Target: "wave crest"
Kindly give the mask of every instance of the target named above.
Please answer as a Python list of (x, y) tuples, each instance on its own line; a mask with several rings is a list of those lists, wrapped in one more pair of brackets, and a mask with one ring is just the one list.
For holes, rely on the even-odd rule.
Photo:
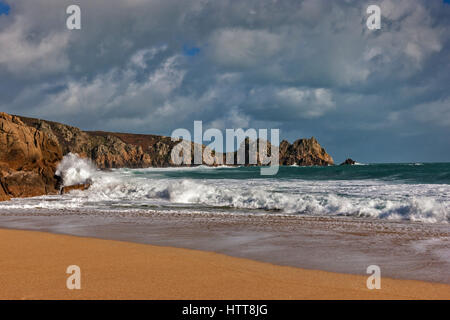
[[(200, 207), (224, 207), (240, 209), (275, 211), (290, 214), (332, 215), (367, 217), (383, 219), (419, 221), (433, 223), (446, 223), (450, 221), (450, 210), (448, 202), (439, 201), (429, 196), (419, 195), (407, 198), (386, 198), (383, 194), (393, 191), (382, 190), (375, 196), (371, 197), (342, 195), (335, 192), (303, 192), (293, 186), (288, 190), (289, 183), (279, 185), (271, 190), (272, 183), (265, 183), (261, 181), (251, 181), (244, 183), (238, 180), (204, 180), (178, 179), (137, 179), (131, 176), (124, 180), (117, 180), (110, 177), (96, 182), (86, 195), (91, 202), (102, 201), (133, 201), (171, 205), (182, 204), (198, 205)], [(398, 190), (402, 190), (402, 186), (398, 186)], [(383, 188), (382, 184), (376, 188)], [(373, 190), (373, 186), (367, 190)]]

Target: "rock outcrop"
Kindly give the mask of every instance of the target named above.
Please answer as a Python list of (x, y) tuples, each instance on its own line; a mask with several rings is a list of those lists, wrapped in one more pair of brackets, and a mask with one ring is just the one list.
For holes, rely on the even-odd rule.
[[(171, 151), (178, 142), (173, 142), (170, 137), (151, 135), (119, 133), (96, 131), (86, 132), (74, 127), (54, 122), (44, 120), (20, 117), (24, 122), (33, 127), (48, 134), (58, 140), (62, 148), (64, 154), (71, 152), (91, 159), (100, 169), (127, 167), (133, 168), (152, 167), (164, 167), (171, 166)], [(279, 157), (280, 165), (295, 165), (305, 166), (318, 165), (322, 166), (335, 164), (332, 158), (320, 145), (316, 139), (313, 137), (309, 139), (300, 139), (291, 144), (285, 140), (280, 143), (279, 150)], [(248, 150), (248, 145), (252, 143), (247, 138), (240, 147), (246, 146)], [(223, 157), (225, 163), (226, 154), (217, 153), (215, 157)], [(268, 155), (272, 146), (268, 142)], [(248, 151), (246, 151), (246, 164), (248, 164)], [(235, 152), (234, 157), (236, 161), (237, 153)], [(193, 156), (193, 142), (191, 146)]]
[(350, 158), (347, 159), (339, 165), (342, 165), (340, 166), (345, 165), (355, 165), (356, 163), (356, 161), (355, 161)]
[(117, 136), (111, 134), (100, 132), (85, 132), (75, 127), (44, 120), (21, 117), (22, 120), (30, 126), (48, 134), (58, 141), (64, 154), (71, 152), (83, 157), (90, 158), (100, 169), (127, 167), (133, 168), (144, 167), (149, 167), (155, 164), (152, 160), (149, 153), (145, 152), (140, 145), (127, 143)]
[(280, 165), (289, 165), (310, 166), (315, 165), (322, 166), (333, 165), (334, 163), (332, 158), (318, 142), (313, 136), (309, 139), (301, 139), (297, 140), (292, 144), (285, 140), (281, 142), (279, 147), (280, 157)]
[[(120, 133), (97, 131), (83, 131), (78, 128), (55, 122), (44, 120), (24, 117), (20, 117), (22, 121), (30, 126), (46, 133), (58, 141), (63, 151), (64, 155), (71, 152), (80, 156), (91, 159), (97, 167), (101, 169), (120, 168), (126, 167), (131, 168), (160, 167), (164, 167), (171, 166), (171, 150), (179, 142), (173, 142), (170, 137), (151, 135)], [(193, 142), (190, 147), (193, 151)]]
[(85, 183), (70, 186), (66, 186), (61, 188), (60, 194), (65, 194), (70, 192), (71, 191), (75, 190), (79, 190), (83, 191), (89, 189), (91, 185), (90, 181)]
[[(234, 163), (239, 164), (237, 163), (248, 165), (253, 164), (260, 165), (267, 164), (272, 153), (272, 148), (275, 148), (274, 152), (279, 152), (279, 165), (286, 165), (313, 166), (311, 165), (325, 166), (334, 164), (332, 157), (326, 153), (325, 149), (320, 146), (316, 139), (313, 137), (310, 139), (300, 139), (291, 144), (285, 140), (281, 142), (279, 147), (271, 145), (267, 140), (266, 145), (266, 162), (261, 161), (258, 151), (259, 149), (259, 139), (256, 141), (251, 141), (247, 138), (244, 142), (241, 143), (239, 150), (245, 149), (245, 161), (244, 163), (237, 161), (239, 160), (238, 151), (233, 153)], [(256, 151), (252, 158), (251, 155), (251, 150)]]
[[(59, 192), (62, 181), (54, 176), (55, 170), (62, 157), (70, 152), (92, 160), (98, 168), (102, 169), (128, 167), (133, 168), (156, 167), (165, 167), (173, 165), (171, 161), (171, 151), (178, 142), (172, 141), (170, 137), (151, 135), (117, 133), (96, 131), (92, 132), (83, 131), (75, 127), (55, 122), (0, 113), (0, 201), (16, 197), (34, 196)], [(310, 139), (300, 139), (291, 144), (284, 139), (278, 148), (267, 143), (267, 155), (270, 156), (270, 149), (277, 148), (279, 152), (279, 159), (280, 165), (295, 165), (304, 166), (317, 165), (324, 166), (333, 164), (333, 160), (320, 145), (314, 137)], [(204, 164), (211, 164), (215, 158), (222, 158), (226, 164), (226, 154), (212, 152), (209, 159), (204, 160)], [(247, 139), (239, 147), (246, 147), (245, 164), (249, 164), (248, 147), (255, 143)], [(193, 156), (194, 144), (190, 142), (184, 141), (191, 146)], [(233, 152), (233, 158), (237, 161), (237, 152)], [(261, 165), (260, 158), (256, 164)]]
[[(151, 135), (120, 133), (97, 131), (83, 131), (78, 128), (55, 122), (45, 120), (23, 117), (19, 118), (28, 125), (47, 134), (59, 142), (64, 155), (71, 152), (80, 156), (91, 159), (96, 166), (101, 169), (120, 168), (126, 167), (131, 168), (160, 167), (172, 166), (171, 157), (172, 148), (179, 143), (172, 141), (170, 137)], [(191, 147), (191, 154), (194, 155), (194, 143), (190, 143)], [(206, 146), (202, 146), (203, 150)]]
[(62, 151), (57, 140), (42, 131), (38, 130), (23, 123), (19, 117), (10, 115), (5, 113), (0, 113), (0, 200), (6, 200), (12, 197), (20, 197), (35, 196), (58, 192), (56, 191), (57, 179), (53, 176), (57, 165), (63, 156)]

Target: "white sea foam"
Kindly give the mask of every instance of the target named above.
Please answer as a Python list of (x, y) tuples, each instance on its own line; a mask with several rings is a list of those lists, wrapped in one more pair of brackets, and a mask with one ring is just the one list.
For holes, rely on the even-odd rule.
[(97, 172), (95, 165), (88, 159), (82, 158), (77, 155), (78, 154), (68, 153), (59, 164), (55, 173), (63, 179), (64, 186), (68, 186), (73, 185), (84, 183), (89, 179), (93, 178)]
[[(390, 184), (375, 180), (329, 181), (279, 180), (253, 179), (247, 180), (221, 179), (207, 179), (203, 180), (158, 178), (135, 175), (133, 170), (120, 170), (112, 172), (99, 172), (87, 162), (73, 155), (65, 158), (59, 169), (65, 178), (65, 183), (77, 183), (88, 178), (93, 179), (93, 184), (87, 192), (74, 191), (70, 194), (58, 197), (42, 197), (31, 199), (18, 199), (0, 204), (0, 208), (22, 208), (26, 209), (37, 208), (62, 209), (67, 208), (96, 208), (104, 210), (113, 204), (117, 206), (131, 208), (145, 205), (170, 206), (190, 205), (194, 211), (200, 211), (206, 208), (228, 207), (230, 212), (235, 209), (254, 210), (275, 210), (282, 213), (294, 214), (362, 216), (383, 219), (406, 220), (433, 223), (450, 223), (450, 185), (416, 185)], [(68, 166), (70, 162), (74, 167)]]
[(58, 167), (58, 173), (63, 177), (65, 185), (81, 183), (88, 179), (92, 180), (92, 187), (86, 191), (73, 191), (69, 194), (58, 196), (21, 199), (0, 203), (0, 209), (19, 209), (46, 208), (50, 209), (81, 208), (108, 210), (112, 205), (116, 207), (141, 209), (146, 206), (159, 206), (170, 208), (188, 205), (193, 211), (218, 208), (222, 210), (256, 210), (269, 213), (273, 211), (289, 214), (361, 216), (382, 219), (406, 220), (433, 223), (450, 223), (450, 185), (438, 184), (410, 184), (392, 183), (376, 180), (311, 181), (296, 179), (193, 179), (168, 177), (163, 174), (181, 170), (190, 171), (209, 168), (145, 169), (121, 169), (110, 172), (99, 171), (88, 161), (73, 154), (68, 154)]

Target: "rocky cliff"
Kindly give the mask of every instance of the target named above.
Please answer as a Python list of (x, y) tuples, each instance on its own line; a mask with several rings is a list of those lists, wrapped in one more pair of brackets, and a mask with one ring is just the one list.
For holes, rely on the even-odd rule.
[[(282, 141), (279, 146), (272, 146), (270, 142), (266, 142), (266, 153), (267, 157), (270, 157), (272, 148), (276, 148), (274, 152), (279, 152), (279, 164), (287, 166), (293, 165), (304, 166), (311, 166), (315, 165), (320, 166), (326, 166), (335, 164), (332, 158), (325, 150), (313, 136), (309, 139), (301, 139), (297, 140), (292, 144), (285, 140)], [(245, 164), (254, 163), (256, 158), (256, 165), (261, 165), (262, 163), (258, 153), (259, 143), (259, 138), (256, 142), (248, 139), (241, 143), (239, 150), (244, 149), (245, 160)], [(233, 153), (234, 163), (238, 163), (239, 155), (238, 157), (238, 151)], [(256, 151), (251, 161), (250, 150)]]
[(85, 132), (75, 127), (70, 126), (54, 122), (23, 117), (20, 117), (23, 122), (32, 127), (40, 131), (45, 133), (54, 139), (57, 140), (64, 154), (71, 152), (83, 157), (91, 158), (98, 167), (103, 169), (108, 168), (128, 167), (132, 168), (141, 167), (147, 167), (155, 165), (155, 158), (151, 158), (149, 153), (144, 151), (141, 145), (126, 143), (116, 135), (100, 132)]
[[(46, 133), (60, 142), (64, 155), (70, 152), (76, 153), (83, 157), (89, 157), (101, 169), (127, 167), (133, 168), (146, 167), (162, 167), (171, 166), (171, 150), (178, 142), (172, 142), (170, 137), (151, 135), (119, 133), (96, 131), (86, 132), (74, 127), (50, 121), (20, 117), (24, 123)], [(322, 166), (335, 164), (332, 158), (313, 136), (309, 139), (300, 139), (291, 144), (285, 140), (280, 143), (279, 150), (279, 160), (281, 165), (295, 165), (305, 166), (318, 165)], [(241, 144), (240, 148), (246, 147), (246, 164), (248, 164), (248, 149), (251, 142), (247, 139)], [(216, 157), (223, 157), (225, 163), (225, 155), (218, 153)], [(268, 155), (272, 146), (268, 142)], [(235, 164), (237, 162), (237, 153), (234, 153)], [(191, 144), (192, 154), (193, 156), (193, 144)]]
[(297, 140), (292, 144), (285, 140), (280, 143), (280, 165), (291, 165), (308, 166), (317, 165), (322, 166), (333, 165), (334, 163), (332, 158), (318, 142), (313, 136), (309, 139), (301, 139)]
[(0, 113), (0, 200), (6, 200), (12, 197), (34, 196), (52, 193), (56, 193), (57, 179), (53, 176), (57, 165), (63, 156), (62, 151), (57, 140), (43, 132), (27, 125), (22, 122), (19, 117), (9, 115), (4, 113)]
[[(133, 168), (148, 167), (162, 167), (171, 166), (171, 151), (178, 142), (172, 142), (170, 138), (161, 136), (105, 132), (98, 131), (92, 132), (87, 132), (71, 126), (55, 122), (0, 113), (0, 201), (14, 197), (33, 196), (58, 192), (58, 179), (54, 175), (56, 167), (64, 155), (71, 152), (90, 159), (101, 169), (127, 167)], [(315, 138), (297, 140), (292, 144), (284, 140), (279, 145), (279, 160), (281, 165), (295, 165), (305, 166), (314, 165), (333, 165), (333, 160), (320, 145)], [(248, 148), (251, 142), (247, 139), (240, 146)], [(225, 164), (225, 154), (213, 153), (213, 157), (223, 157)], [(269, 142), (268, 147), (268, 156), (272, 147)], [(245, 156), (248, 164), (248, 149)], [(192, 151), (194, 143), (185, 142), (190, 144)], [(237, 160), (237, 152), (232, 156)]]

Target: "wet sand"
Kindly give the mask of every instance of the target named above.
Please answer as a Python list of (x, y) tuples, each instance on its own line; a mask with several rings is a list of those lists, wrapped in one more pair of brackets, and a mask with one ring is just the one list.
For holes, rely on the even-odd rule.
[[(2, 254), (0, 264), (0, 299), (7, 299), (450, 299), (450, 285), (408, 280), (396, 280), (382, 278), (380, 290), (367, 290), (365, 276), (343, 274), (281, 266), (209, 252), (168, 247), (163, 247), (118, 241), (69, 236), (38, 232), (1, 229), (0, 234), (0, 250)], [(81, 290), (67, 290), (66, 285), (67, 275), (66, 268), (70, 265), (78, 265), (81, 269)]]
[(91, 212), (84, 210), (40, 210), (36, 209), (32, 211), (0, 212), (0, 228), (24, 229), (71, 235), (183, 248), (214, 252), (279, 265), (366, 276), (366, 268), (370, 265), (378, 265), (381, 269), (382, 276), (398, 279), (418, 280), (450, 284), (450, 227), (446, 224), (430, 224), (344, 217), (322, 217), (291, 215), (256, 215), (243, 214), (237, 215), (213, 213), (209, 214), (188, 214), (177, 212), (110, 212)]

